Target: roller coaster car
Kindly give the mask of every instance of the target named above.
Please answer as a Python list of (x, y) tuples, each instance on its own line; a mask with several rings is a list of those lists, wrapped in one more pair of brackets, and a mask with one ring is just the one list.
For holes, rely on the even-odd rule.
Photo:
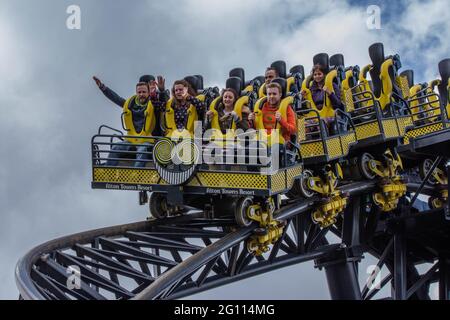
[[(349, 154), (350, 148), (356, 144), (357, 139), (355, 128), (349, 116), (340, 110), (336, 110), (333, 125), (335, 129), (331, 135), (326, 124), (320, 116), (319, 110), (302, 110), (297, 111), (298, 117), (297, 124), (300, 149), (301, 155), (305, 165), (317, 165), (321, 166), (325, 163), (336, 161), (345, 157)], [(346, 127), (350, 124), (349, 128)]]
[[(414, 126), (405, 133), (403, 145), (398, 148), (402, 156), (410, 160), (424, 160), (431, 153), (448, 157), (446, 150), (450, 148), (449, 142), (450, 138), (450, 124), (448, 118), (450, 107), (448, 100), (448, 94), (450, 86), (450, 59), (444, 59), (439, 64), (439, 71), (442, 79), (434, 80), (428, 83), (418, 84), (414, 85), (412, 71), (402, 75), (408, 79), (408, 84), (410, 85), (408, 101), (413, 115)], [(440, 92), (439, 96), (435, 91), (436, 86)]]
[[(110, 147), (132, 137), (123, 136), (118, 130), (110, 134), (101, 133), (103, 125), (92, 139), (92, 159), (93, 175), (92, 188), (151, 192), (149, 203), (151, 215), (158, 219), (177, 214), (192, 208), (203, 210), (213, 216), (222, 216), (234, 211), (237, 222), (241, 225), (248, 225), (263, 213), (271, 212), (278, 207), (280, 195), (288, 192), (293, 187), (295, 179), (301, 179), (303, 166), (301, 162), (295, 162), (277, 171), (270, 170), (270, 158), (267, 153), (267, 144), (251, 144), (231, 151), (225, 150), (220, 156), (216, 154), (207, 160), (208, 164), (198, 161), (210, 154), (211, 144), (207, 141), (200, 141), (188, 139), (172, 140), (165, 137), (138, 137), (142, 139), (155, 142), (147, 152), (150, 156), (143, 168), (133, 168), (133, 155), (137, 153), (130, 150), (128, 159), (121, 159), (118, 166), (106, 166), (107, 155), (111, 152)], [(241, 156), (241, 160), (228, 165), (226, 160), (229, 155), (236, 160), (237, 156)], [(248, 155), (259, 155), (260, 162)], [(141, 201), (145, 203), (146, 197), (141, 197)], [(236, 139), (235, 145), (241, 145)], [(250, 152), (251, 147), (255, 153)]]
[[(398, 56), (384, 58), (383, 47), (381, 43), (373, 44), (369, 49), (369, 53), (374, 65), (367, 65), (359, 74), (359, 83), (355, 86), (351, 87), (350, 83), (354, 84), (356, 76), (351, 69), (346, 71), (347, 79), (343, 83), (343, 93), (345, 104), (345, 110), (350, 116), (355, 126), (358, 143), (353, 150), (358, 154), (362, 148), (366, 151), (371, 149), (376, 153), (381, 153), (387, 148), (392, 148), (398, 146), (408, 127), (412, 127), (413, 121), (408, 102), (394, 90), (394, 84), (400, 64)], [(367, 73), (370, 73), (372, 80), (372, 86), (367, 79)]]
[[(301, 106), (297, 110), (298, 120), (298, 133), (301, 155), (305, 165), (321, 166), (325, 163), (336, 161), (343, 158), (349, 154), (350, 147), (356, 143), (356, 136), (355, 127), (349, 116), (343, 111), (333, 109), (330, 98), (326, 95), (324, 106), (320, 110), (315, 104), (312, 98), (312, 94), (309, 88), (309, 84), (312, 80), (310, 75), (303, 83), (302, 90), (306, 91), (306, 99), (301, 102)], [(330, 88), (333, 88), (333, 82), (340, 84), (343, 77), (343, 55), (334, 55), (332, 61), (336, 65), (330, 70), (326, 67), (329, 71), (325, 79), (325, 85)], [(324, 53), (315, 56), (313, 60), (315, 64), (320, 63), (321, 65), (328, 66), (328, 55)], [(329, 130), (323, 119), (325, 118), (334, 119)]]

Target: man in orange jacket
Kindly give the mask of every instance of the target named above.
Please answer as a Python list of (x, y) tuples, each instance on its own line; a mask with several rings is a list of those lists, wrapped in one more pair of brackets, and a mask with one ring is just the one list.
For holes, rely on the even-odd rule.
[[(267, 100), (264, 104), (261, 110), (263, 115), (263, 120), (264, 128), (270, 133), (272, 129), (281, 128), (281, 133), (285, 141), (290, 141), (290, 136), (296, 134), (296, 116), (292, 108), (292, 106), (288, 106), (285, 119), (279, 110), (282, 94), (282, 89), (279, 83), (272, 82), (267, 85)], [(251, 113), (248, 118), (249, 120), (254, 121), (255, 117), (255, 113)]]
[[(280, 149), (282, 157), (285, 153), (290, 147), (287, 143), (291, 140), (291, 136), (296, 134), (297, 127), (296, 124), (296, 115), (291, 105), (288, 106), (283, 115), (280, 111), (280, 106), (282, 98), (282, 88), (280, 84), (275, 82), (272, 82), (266, 85), (267, 93), (267, 100), (260, 109), (262, 114), (262, 122), (265, 129), (269, 135), (273, 129), (279, 129), (284, 141), (284, 145)], [(248, 118), (254, 129), (259, 129), (255, 123), (255, 113), (251, 113)], [(283, 156), (281, 162), (282, 167), (285, 160)]]

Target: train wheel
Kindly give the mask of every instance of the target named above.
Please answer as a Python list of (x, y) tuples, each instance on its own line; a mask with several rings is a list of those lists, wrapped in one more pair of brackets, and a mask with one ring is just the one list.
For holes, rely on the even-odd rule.
[(149, 205), (150, 215), (157, 219), (163, 219), (167, 217), (168, 215), (169, 207), (168, 209), (167, 196), (161, 193), (153, 192), (150, 194)]
[(443, 204), (443, 203), (439, 198), (433, 197), (429, 197), (428, 201), (428, 205), (430, 209), (437, 209), (442, 208)]
[(315, 194), (313, 190), (311, 190), (308, 186), (308, 182), (309, 178), (313, 177), (313, 172), (310, 170), (307, 169), (303, 171), (303, 174), (300, 180), (300, 194), (306, 198), (311, 198)]
[[(424, 180), (426, 176), (432, 167), (433, 165), (433, 161), (430, 159), (425, 159), (420, 165), (419, 170), (419, 174), (422, 180)], [(431, 175), (428, 181), (427, 181), (429, 184), (436, 185), (438, 184), (438, 181)]]
[(244, 227), (249, 226), (252, 222), (252, 220), (248, 218), (247, 212), (248, 213), (249, 206), (253, 205), (253, 201), (252, 198), (248, 197), (243, 197), (245, 198), (240, 198), (237, 202), (235, 210), (235, 217), (236, 221), (239, 225)]
[(371, 180), (375, 179), (376, 175), (376, 174), (371, 171), (369, 167), (369, 162), (375, 158), (369, 153), (364, 153), (359, 157), (358, 166), (360, 171), (363, 177), (367, 179)]

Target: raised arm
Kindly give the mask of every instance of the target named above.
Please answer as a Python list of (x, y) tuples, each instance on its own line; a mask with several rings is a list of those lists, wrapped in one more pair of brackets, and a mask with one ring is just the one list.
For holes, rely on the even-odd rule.
[(126, 101), (125, 99), (121, 97), (116, 93), (112, 90), (103, 84), (98, 78), (94, 76), (93, 78), (99, 88), (106, 97), (111, 101), (117, 105), (122, 108), (124, 104)]

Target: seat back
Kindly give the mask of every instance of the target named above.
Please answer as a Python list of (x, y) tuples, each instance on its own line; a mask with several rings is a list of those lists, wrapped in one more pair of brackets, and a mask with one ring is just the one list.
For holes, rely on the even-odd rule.
[(282, 78), (286, 78), (286, 65), (285, 61), (279, 60), (277, 61), (276, 61), (271, 64), (271, 68), (274, 68), (276, 71), (277, 69), (278, 77)]
[(296, 65), (292, 67), (291, 67), (289, 71), (290, 75), (291, 76), (295, 76), (295, 74), (300, 74), (303, 80), (305, 78), (305, 74), (304, 67), (303, 65)]
[(189, 83), (193, 90), (197, 93), (202, 90), (199, 88), (202, 86), (201, 81), (197, 76), (190, 75), (192, 76), (187, 76), (183, 79), (185, 80)]
[(328, 73), (330, 68), (329, 65), (329, 57), (327, 53), (318, 53), (320, 54), (316, 54), (313, 58), (313, 65), (319, 64), (323, 66), (325, 69), (325, 73)]
[(241, 78), (239, 77), (231, 77), (226, 80), (226, 88), (230, 88), (235, 90), (238, 94), (240, 96), (242, 92), (243, 88), (243, 83)]
[(197, 78), (198, 91), (199, 90), (203, 90), (204, 88), (204, 80), (202, 75), (195, 75), (193, 76)]
[(243, 85), (245, 82), (245, 72), (243, 68), (238, 67), (229, 71), (229, 77), (239, 77), (242, 81)]
[(344, 58), (345, 57), (341, 54), (336, 54), (332, 56), (331, 56), (329, 60), (329, 63), (331, 67), (336, 67), (340, 66), (345, 67)]
[(371, 78), (373, 86), (373, 92), (376, 98), (380, 97), (382, 89), (382, 85), (380, 77), (381, 70), (381, 66), (385, 60), (384, 47), (382, 43), (373, 43), (369, 48), (369, 55), (372, 62), (372, 65), (369, 71)]
[(449, 104), (450, 104), (449, 90), (450, 74), (450, 59), (445, 59), (441, 61), (440, 61), (438, 66), (442, 81), (438, 88), (442, 105), (445, 107)]

